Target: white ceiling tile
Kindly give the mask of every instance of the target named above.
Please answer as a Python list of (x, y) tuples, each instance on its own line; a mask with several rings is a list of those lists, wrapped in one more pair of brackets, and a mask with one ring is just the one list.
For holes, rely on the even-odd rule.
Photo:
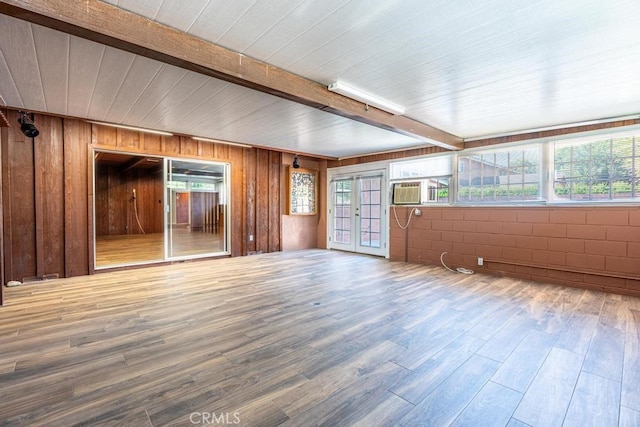
[(124, 123), (142, 123), (145, 117), (160, 103), (165, 99), (167, 93), (171, 91), (188, 73), (186, 70), (164, 64), (145, 88), (123, 119)]
[(115, 3), (111, 3), (118, 7), (129, 11), (139, 15), (147, 17), (151, 19), (155, 18), (163, 2), (162, 0), (119, 0)]
[(105, 50), (105, 47), (89, 41), (75, 37), (70, 37), (69, 47), (68, 97), (67, 114), (76, 117), (87, 117), (96, 86), (99, 72)]
[[(289, 49), (288, 45), (306, 32), (314, 31), (315, 23), (323, 21), (328, 16), (342, 7), (344, 4), (344, 0), (326, 0), (322, 1), (312, 0), (305, 0), (296, 5), (292, 5), (289, 10), (282, 13), (279, 17), (271, 20), (271, 26), (267, 29), (263, 29), (263, 34), (251, 41), (246, 41), (247, 46), (242, 52), (249, 56), (261, 59), (272, 64), (272, 56), (279, 51)], [(309, 22), (309, 16), (313, 16), (313, 23)], [(284, 68), (282, 63), (279, 67)]]
[(11, 106), (21, 108), (25, 107), (23, 101), (14, 81), (3, 54), (0, 49), (0, 76), (4, 76), (0, 80), (0, 106)]
[(219, 40), (246, 12), (256, 0), (242, 0), (226, 1), (212, 0), (202, 11), (188, 31), (188, 33), (209, 41), (219, 44)]
[(155, 128), (159, 126), (163, 128), (171, 125), (176, 122), (175, 117), (179, 115), (184, 103), (195, 93), (203, 88), (207, 81), (212, 78), (192, 72), (188, 72), (173, 88), (172, 87), (154, 107), (139, 122), (148, 127)]
[(216, 43), (236, 51), (244, 53), (247, 48), (264, 36), (267, 32), (284, 19), (295, 9), (299, 0), (280, 0), (276, 2), (257, 1), (252, 4), (234, 23), (223, 35), (216, 40)]
[(40, 111), (46, 111), (46, 106), (41, 78), (41, 71), (38, 64), (33, 35), (30, 24), (0, 15), (0, 28), (2, 32), (0, 39), (0, 50), (6, 62), (9, 73), (19, 93), (25, 107)]
[(202, 14), (205, 8), (210, 2), (210, 0), (192, 0), (179, 2), (173, 1), (163, 2), (155, 17), (156, 21), (185, 32), (189, 31), (195, 22)]
[[(114, 88), (116, 95), (106, 115), (104, 120), (114, 123), (123, 124), (126, 116), (162, 67), (162, 63), (140, 56), (136, 56), (126, 75), (124, 82), (118, 88)], [(128, 124), (135, 126), (135, 123), (129, 122)]]
[(36, 52), (39, 68), (43, 71), (40, 76), (42, 83), (47, 111), (51, 111), (66, 114), (68, 90), (68, 83), (67, 79), (69, 55), (69, 36), (59, 32), (52, 32), (34, 24), (32, 27), (33, 35), (35, 40)]
[(89, 117), (99, 120), (106, 120), (108, 114), (113, 105), (116, 97), (130, 73), (136, 56), (133, 54), (109, 47), (105, 51), (98, 72), (95, 89), (92, 96), (88, 114)]

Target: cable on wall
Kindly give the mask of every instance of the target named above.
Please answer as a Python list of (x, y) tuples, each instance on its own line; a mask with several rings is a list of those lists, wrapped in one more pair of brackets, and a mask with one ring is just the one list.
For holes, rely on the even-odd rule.
[(134, 207), (134, 212), (137, 224), (142, 234), (146, 234), (140, 222), (140, 221), (137, 208), (137, 202), (136, 191), (137, 190), (133, 189), (133, 194), (132, 199)]
[(452, 272), (456, 273), (466, 274), (471, 275), (469, 274), (474, 274), (474, 271), (472, 270), (461, 267), (456, 268), (455, 270), (451, 268), (446, 265), (443, 258), (445, 254), (449, 253), (447, 252), (443, 252), (440, 257), (441, 263), (446, 269)]
[(407, 221), (406, 225), (403, 226), (400, 222), (398, 218), (395, 205), (392, 205), (392, 207), (394, 215), (396, 222), (401, 229), (405, 230), (408, 228), (412, 218), (413, 214), (416, 209), (417, 208), (412, 208)]

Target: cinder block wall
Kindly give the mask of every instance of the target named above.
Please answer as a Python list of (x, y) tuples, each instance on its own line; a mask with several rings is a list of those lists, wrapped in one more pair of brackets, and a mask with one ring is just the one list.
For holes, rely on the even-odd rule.
[[(622, 294), (640, 296), (640, 206), (625, 207), (421, 207), (422, 216), (413, 216), (407, 230), (400, 229), (391, 213), (390, 230), (390, 256), (392, 260), (434, 264), (440, 264), (440, 255), (445, 251), (444, 261), (451, 267), (465, 267), (478, 271), (563, 285), (595, 289)], [(412, 208), (408, 207), (395, 207), (399, 221), (404, 226)], [(484, 266), (477, 266), (477, 257), (484, 257)]]

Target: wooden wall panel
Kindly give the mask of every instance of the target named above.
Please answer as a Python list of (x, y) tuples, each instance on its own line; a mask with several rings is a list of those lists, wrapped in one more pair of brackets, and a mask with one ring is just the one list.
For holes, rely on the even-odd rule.
[[(142, 226), (146, 233), (162, 233), (164, 230), (164, 214), (163, 210), (162, 197), (158, 201), (158, 194), (162, 194), (163, 190), (163, 177), (161, 171), (148, 171), (138, 170), (134, 179), (130, 181), (130, 185), (136, 185), (136, 190), (137, 198), (136, 202), (140, 221)], [(140, 232), (135, 221), (135, 216), (132, 216), (130, 229), (132, 234), (137, 234)], [(131, 207), (130, 212), (134, 215), (135, 211)], [(131, 206), (134, 203), (130, 202)]]
[(281, 204), (273, 202), (279, 200), (280, 195), (281, 177), (282, 157), (280, 152), (269, 151), (269, 173), (268, 177), (269, 187), (268, 196), (269, 194), (268, 213), (268, 252), (280, 251), (281, 246)]
[(205, 159), (209, 159), (214, 158), (214, 144), (206, 142), (200, 141), (198, 143), (198, 148), (197, 153), (198, 157)]
[(89, 219), (87, 207), (90, 183), (87, 178), (88, 159), (88, 151), (86, 147), (86, 141), (90, 141), (91, 135), (91, 125), (81, 120), (64, 120), (64, 197), (65, 245), (64, 249), (65, 257), (65, 276), (70, 277), (87, 274), (89, 270)]
[[(119, 166), (112, 166), (98, 165), (96, 177), (96, 236), (131, 234), (142, 234), (142, 230), (147, 233), (160, 233), (164, 231), (163, 198), (163, 178), (162, 173), (149, 169), (131, 169), (123, 173)], [(135, 215), (136, 207), (142, 229), (138, 225)], [(135, 206), (132, 198), (134, 188), (136, 192)]]
[(107, 148), (113, 149), (117, 148), (118, 144), (117, 139), (117, 129), (112, 127), (102, 126), (96, 125), (92, 125), (92, 145), (100, 145)]
[(244, 149), (238, 148), (234, 148), (227, 153), (230, 153), (229, 160), (231, 164), (231, 197), (230, 218), (225, 218), (225, 224), (231, 227), (231, 252), (232, 256), (237, 256), (246, 255), (246, 230), (244, 221), (242, 220), (244, 211), (245, 200), (242, 197), (244, 186), (243, 177)]
[(150, 134), (146, 133), (140, 135), (141, 141), (140, 147), (143, 151), (148, 152), (154, 152), (158, 153), (162, 151), (162, 143), (160, 135)]
[(180, 154), (191, 157), (198, 157), (198, 141), (193, 140), (192, 138), (186, 137), (180, 137)]
[(96, 209), (95, 210), (95, 235), (100, 236), (109, 235), (111, 231), (109, 225), (109, 175), (107, 166), (96, 165), (95, 182), (95, 192), (94, 196)]
[[(0, 212), (2, 219), (0, 250), (4, 250), (1, 266), (5, 281), (52, 274), (69, 277), (93, 273), (93, 202), (96, 204), (95, 231), (97, 235), (139, 233), (131, 203), (132, 189), (136, 188), (140, 220), (146, 232), (162, 232), (164, 228), (164, 192), (161, 172), (149, 174), (152, 170), (132, 169), (124, 174), (113, 166), (98, 166), (94, 195), (93, 149), (190, 159), (228, 162), (231, 166), (230, 216), (223, 219), (231, 232), (230, 248), (232, 256), (246, 255), (249, 251), (280, 251), (283, 245), (282, 224), (284, 185), (282, 175), (284, 167), (281, 153), (263, 149), (249, 149), (222, 144), (201, 142), (180, 136), (164, 137), (108, 127), (60, 117), (36, 115), (36, 124), (42, 133), (34, 142), (24, 137), (16, 125), (2, 130), (1, 149), (2, 202)], [(17, 111), (7, 110), (10, 123), (17, 122)], [(102, 209), (111, 204), (114, 209)]]
[(245, 242), (247, 247), (247, 253), (256, 251), (255, 233), (256, 225), (256, 171), (257, 153), (256, 149), (251, 149), (246, 151), (246, 160), (244, 166), (244, 179), (245, 183), (244, 187), (245, 193), (244, 197), (246, 201), (244, 217), (247, 230), (247, 238)]
[[(4, 253), (4, 221), (2, 220), (3, 216), (3, 197), (2, 193), (3, 177), (4, 164), (3, 163), (3, 151), (1, 147), (5, 145), (5, 141), (8, 137), (8, 131), (6, 127), (0, 126), (0, 306), (4, 304), (4, 290), (5, 276)], [(6, 110), (0, 110), (6, 121)]]
[(65, 202), (64, 179), (64, 165), (63, 126), (62, 119), (50, 116), (42, 116), (38, 115), (36, 124), (41, 133), (34, 141), (34, 164), (36, 232), (36, 276), (57, 275), (61, 277), (65, 276), (64, 225), (64, 206)]
[[(36, 275), (35, 203), (35, 191), (33, 153), (33, 141), (22, 134), (17, 126), (9, 128), (8, 136), (3, 142), (3, 200), (4, 204), (3, 215), (4, 224), (5, 280), (22, 280)], [(11, 123), (17, 123), (18, 113), (10, 110), (7, 117)]]
[(327, 221), (328, 186), (327, 179), (327, 160), (319, 160), (319, 168), (318, 199), (318, 208), (319, 216), (317, 226), (317, 248), (327, 248), (327, 238), (328, 234)]
[(141, 133), (139, 132), (128, 130), (126, 129), (116, 128), (117, 142), (117, 147), (124, 151), (132, 151), (130, 150), (138, 151), (140, 148), (140, 137)]
[(170, 156), (180, 154), (180, 136), (162, 136), (162, 146), (163, 154)]
[(257, 148), (256, 177), (256, 228), (255, 232), (256, 250), (265, 252), (269, 252), (269, 206), (270, 202), (269, 193), (269, 151)]

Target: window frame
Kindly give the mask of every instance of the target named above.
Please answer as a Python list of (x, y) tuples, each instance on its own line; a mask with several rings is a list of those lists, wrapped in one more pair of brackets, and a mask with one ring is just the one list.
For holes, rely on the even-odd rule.
[[(596, 134), (588, 137), (579, 137), (550, 141), (549, 146), (552, 158), (551, 167), (549, 171), (549, 201), (558, 204), (565, 204), (570, 203), (583, 205), (587, 204), (599, 205), (620, 203), (624, 204), (640, 202), (640, 168), (635, 167), (640, 164), (640, 131), (621, 131)], [(596, 179), (592, 176), (571, 175), (566, 182), (569, 186), (568, 197), (560, 197), (556, 192), (556, 184), (559, 180), (558, 173), (560, 169), (556, 161), (556, 153), (558, 149), (570, 148), (570, 159), (561, 164), (569, 165), (572, 173), (575, 167), (573, 166), (588, 163), (593, 170), (594, 157), (599, 154), (592, 152), (596, 143), (606, 141), (609, 154), (606, 160), (607, 178)], [(631, 175), (618, 178), (626, 178), (631, 181), (631, 197), (624, 197), (616, 198), (612, 188), (620, 181), (612, 172), (614, 159), (615, 159), (614, 146), (617, 141), (631, 138), (631, 155), (626, 157), (631, 163)], [(588, 161), (574, 161), (575, 148), (581, 145), (589, 145), (589, 152)], [(580, 198), (573, 198), (573, 183), (584, 182), (588, 191), (588, 197)], [(594, 196), (593, 189), (599, 183), (607, 183), (608, 197)]]
[[(519, 204), (539, 204), (545, 202), (546, 189), (544, 179), (544, 165), (545, 157), (543, 147), (538, 143), (533, 143), (529, 141), (524, 143), (504, 145), (472, 150), (462, 153), (456, 154), (456, 167), (455, 171), (456, 179), (455, 192), (455, 204), (468, 206), (473, 205), (487, 206), (488, 205), (507, 205), (511, 206)], [(494, 198), (496, 189), (506, 184), (507, 200), (498, 200), (494, 199), (485, 201), (483, 200), (462, 200), (460, 196), (461, 184), (461, 178), (460, 174), (461, 166), (470, 174), (472, 169), (460, 161), (464, 158), (470, 159), (476, 156), (481, 156), (494, 154), (494, 159), (498, 153), (507, 155), (507, 164), (503, 169), (522, 168), (522, 181), (520, 184), (524, 194), (524, 187), (528, 184), (534, 184), (538, 187), (537, 198), (533, 199), (520, 198), (512, 199), (511, 189), (517, 187), (508, 181), (503, 184), (495, 184), (496, 178), (506, 175), (493, 175), (493, 182), (487, 184), (487, 188), (494, 188)], [(526, 181), (525, 172), (526, 165), (512, 166), (510, 162), (510, 152), (517, 152), (522, 153), (533, 148), (537, 151), (538, 161), (535, 166), (537, 170), (537, 179), (535, 181)], [(471, 192), (475, 187), (484, 193), (485, 184), (484, 182), (485, 176), (481, 176), (482, 182), (478, 185), (465, 185)], [(498, 168), (495, 164), (491, 168)], [(512, 174), (506, 176), (514, 176)]]
[[(403, 160), (395, 161), (389, 163), (389, 190), (390, 194), (389, 201), (393, 201), (393, 196), (391, 192), (395, 183), (417, 182), (421, 182), (421, 203), (414, 206), (452, 205), (454, 200), (455, 164), (455, 156), (449, 153), (436, 155), (415, 157)], [(445, 158), (449, 161), (449, 174), (431, 174), (427, 173), (419, 175), (406, 176), (395, 178), (393, 176), (394, 164), (405, 163), (418, 162), (422, 160), (429, 160)], [(429, 181), (443, 180), (448, 178), (448, 191), (446, 199), (430, 201), (429, 194), (430, 188), (427, 183)]]
[[(394, 164), (405, 162), (412, 162), (423, 159), (447, 156), (451, 162), (451, 175), (446, 175), (449, 179), (449, 196), (447, 202), (429, 202), (423, 199), (420, 207), (449, 205), (454, 206), (600, 206), (617, 206), (640, 205), (640, 159), (640, 125), (636, 125), (617, 130), (608, 129), (604, 132), (601, 130), (569, 135), (535, 139), (466, 149), (459, 152), (440, 153), (431, 155), (389, 161), (390, 172)], [(557, 198), (554, 189), (555, 174), (556, 170), (554, 149), (556, 144), (573, 141), (603, 139), (615, 139), (629, 137), (635, 137), (636, 151), (633, 157), (635, 174), (632, 178), (638, 183), (635, 188), (635, 198), (616, 198), (583, 200), (571, 199), (570, 200)], [(534, 200), (516, 200), (484, 201), (476, 200), (468, 201), (460, 200), (458, 192), (460, 175), (459, 170), (459, 158), (465, 156), (481, 155), (496, 152), (524, 150), (528, 147), (538, 147), (539, 151), (538, 174), (539, 198)], [(391, 194), (392, 184), (398, 182), (421, 181), (436, 178), (441, 178), (444, 176), (431, 176), (426, 173), (420, 176), (416, 175), (410, 177), (392, 178), (390, 173), (389, 186), (389, 194)]]

